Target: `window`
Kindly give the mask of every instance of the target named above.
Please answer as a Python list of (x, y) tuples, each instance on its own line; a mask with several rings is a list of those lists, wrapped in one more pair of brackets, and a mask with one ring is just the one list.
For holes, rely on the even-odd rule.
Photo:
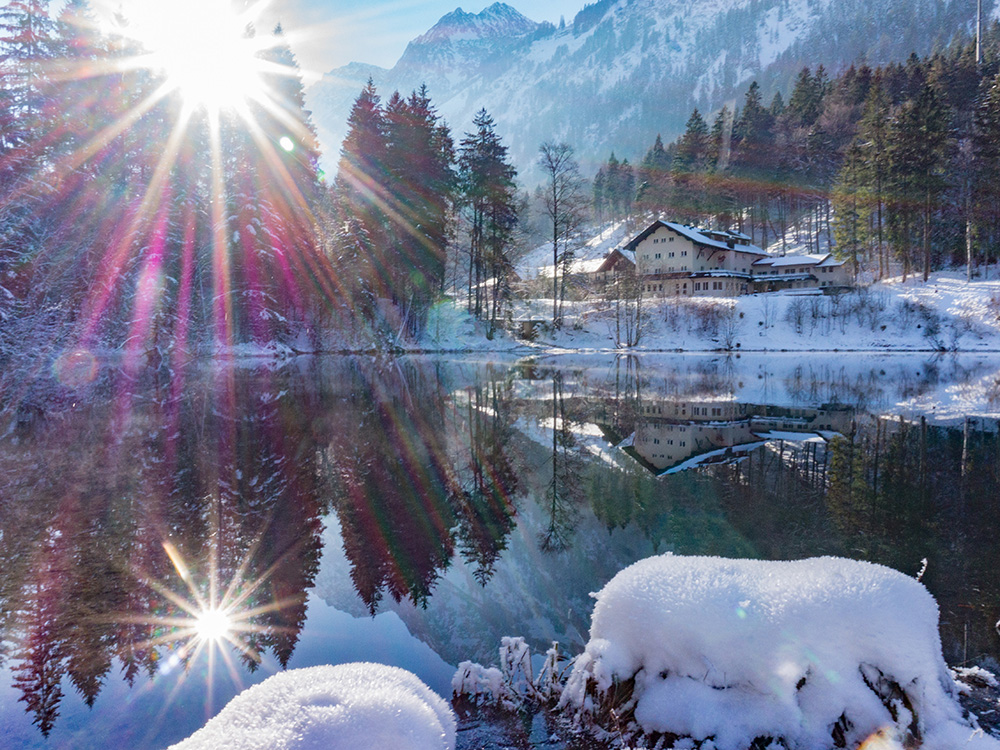
[(675, 257), (675, 253), (674, 252), (670, 252), (668, 257), (672, 258)]
[(687, 251), (681, 251), (681, 257), (686, 257), (687, 255)]
[(673, 242), (675, 238), (673, 237), (669, 237), (668, 241), (671, 242)]

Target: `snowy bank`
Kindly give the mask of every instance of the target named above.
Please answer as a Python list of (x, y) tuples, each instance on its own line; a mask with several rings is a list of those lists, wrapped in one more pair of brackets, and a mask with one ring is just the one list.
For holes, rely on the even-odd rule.
[(411, 673), (398, 668), (369, 663), (354, 663), (335, 666), (322, 666), (281, 672), (236, 696), (221, 712), (187, 740), (173, 746), (174, 750), (302, 750), (317, 748), (328, 750), (354, 750), (391, 748), (395, 750), (454, 750), (456, 733), (454, 716), (446, 703)]
[(942, 657), (936, 603), (920, 582), (879, 565), (836, 558), (775, 562), (664, 555), (640, 561), (615, 576), (597, 596), (589, 642), (570, 673), (560, 704), (580, 725), (612, 730), (611, 736), (664, 735), (716, 750), (743, 750), (754, 747), (818, 750), (835, 746), (854, 748), (877, 735), (887, 748), (922, 747), (927, 750), (1000, 749), (1000, 743), (978, 731), (959, 706), (955, 686)]

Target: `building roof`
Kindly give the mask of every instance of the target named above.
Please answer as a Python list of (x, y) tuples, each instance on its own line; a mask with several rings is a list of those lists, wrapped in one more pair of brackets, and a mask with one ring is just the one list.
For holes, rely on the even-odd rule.
[(803, 266), (840, 266), (844, 265), (844, 261), (838, 261), (830, 254), (802, 254), (804, 255), (770, 256), (754, 261), (753, 266), (766, 266), (777, 267), (794, 266), (798, 265)]
[(768, 282), (793, 281), (815, 280), (817, 278), (813, 273), (803, 272), (804, 273), (786, 274), (779, 273), (767, 274), (760, 274), (750, 277), (754, 283)]
[(629, 262), (634, 266), (636, 262), (634, 251), (627, 250), (622, 248), (614, 248), (606, 255), (601, 264), (595, 271), (601, 273), (607, 272), (613, 268), (617, 262), (622, 261)]
[[(713, 239), (697, 228), (658, 219), (624, 245), (625, 249), (634, 252), (637, 246), (657, 230), (664, 227), (689, 240), (696, 245), (713, 249), (724, 250), (735, 250), (755, 255), (767, 256), (764, 250), (752, 245), (735, 245), (731, 246), (727, 242)], [(734, 234), (734, 239), (738, 236)]]

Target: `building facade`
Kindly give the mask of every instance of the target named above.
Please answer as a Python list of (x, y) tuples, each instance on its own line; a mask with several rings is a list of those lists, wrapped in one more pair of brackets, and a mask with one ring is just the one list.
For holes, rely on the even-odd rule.
[(635, 271), (641, 279), (642, 291), (653, 296), (730, 297), (756, 292), (803, 288), (840, 288), (851, 286), (850, 272), (846, 264), (829, 255), (771, 256), (751, 242), (749, 237), (737, 232), (700, 229), (658, 219), (607, 258), (616, 260), (616, 254), (633, 259)]

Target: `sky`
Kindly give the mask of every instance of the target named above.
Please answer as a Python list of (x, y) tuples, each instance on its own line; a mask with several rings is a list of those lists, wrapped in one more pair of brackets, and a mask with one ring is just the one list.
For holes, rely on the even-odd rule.
[[(408, 42), (431, 28), (442, 16), (460, 7), (466, 12), (479, 13), (494, 0), (432, 0), (421, 2), (417, 0), (271, 0), (262, 16), (262, 25), (280, 20), (306, 78), (316, 78), (332, 69), (354, 61), (374, 64), (388, 68), (393, 66), (403, 52)], [(549, 21), (558, 25), (561, 15), (569, 23), (588, 0), (549, 0), (543, 3), (536, 0), (513, 0), (507, 3), (534, 21)]]

